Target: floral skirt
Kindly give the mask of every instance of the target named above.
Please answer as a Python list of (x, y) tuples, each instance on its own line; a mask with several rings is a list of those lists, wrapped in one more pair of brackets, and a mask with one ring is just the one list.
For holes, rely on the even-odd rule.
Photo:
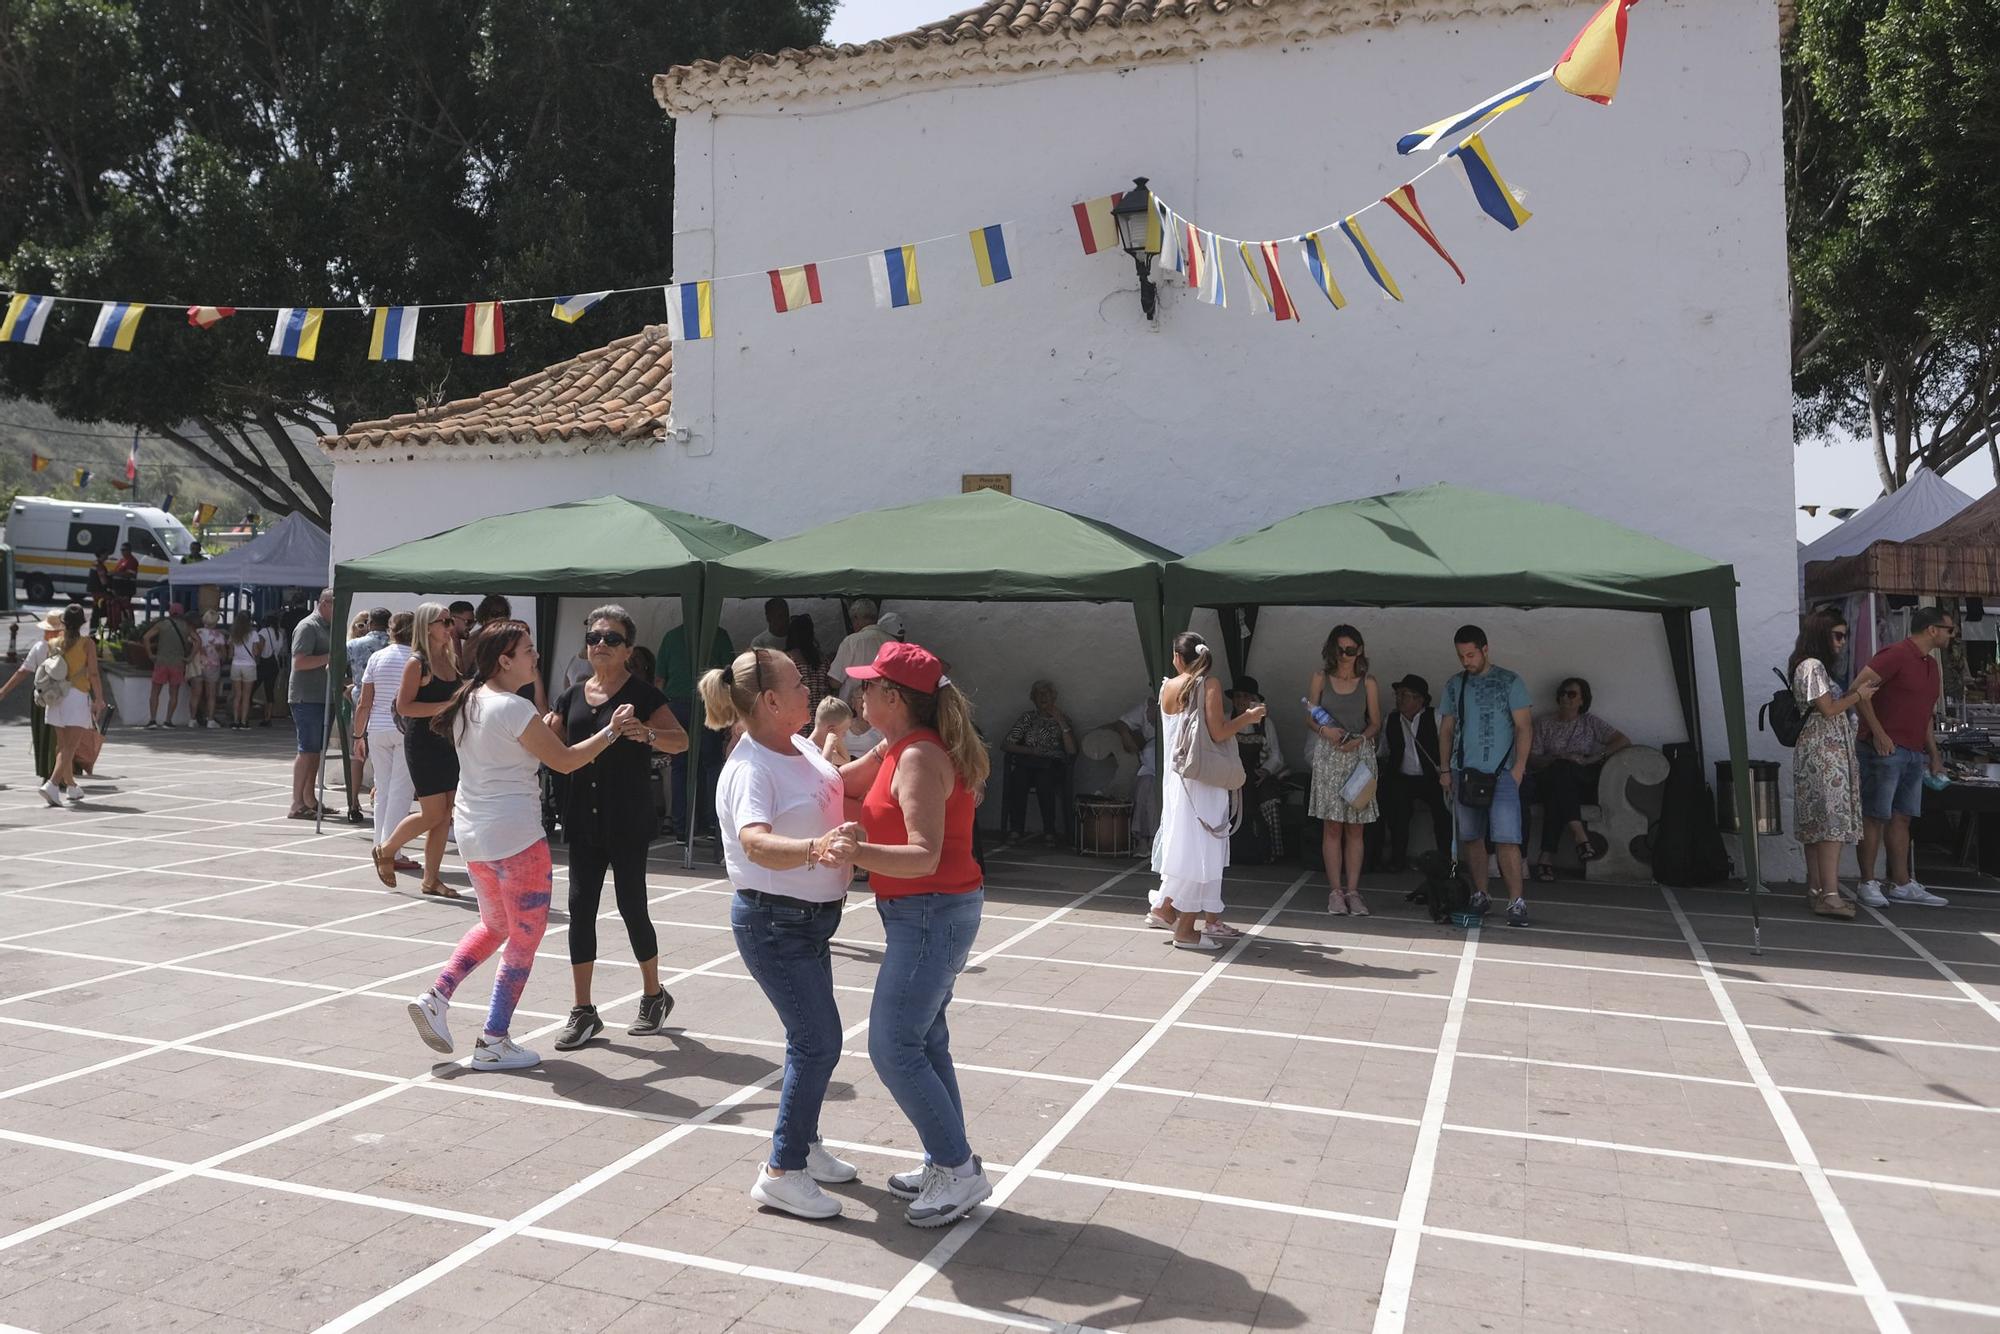
[(1314, 735), (1310, 741), (1312, 752), (1312, 778), (1308, 814), (1312, 818), (1346, 824), (1366, 824), (1375, 822), (1379, 814), (1379, 802), (1374, 794), (1364, 806), (1353, 807), (1340, 794), (1356, 768), (1364, 764), (1374, 767), (1380, 762), (1366, 747), (1352, 751), (1342, 751), (1322, 738)]

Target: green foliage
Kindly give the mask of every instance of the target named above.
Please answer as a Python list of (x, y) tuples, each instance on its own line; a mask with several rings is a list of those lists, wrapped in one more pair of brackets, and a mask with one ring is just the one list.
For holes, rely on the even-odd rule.
[(367, 362), (368, 317), (329, 314), (314, 363), (267, 356), (272, 316), (246, 312), (206, 332), (186, 326), (185, 304), (326, 305), (477, 299), (665, 283), (671, 272), (672, 126), (651, 97), (650, 76), (687, 60), (817, 42), (835, 0), (534, 0), (269, 0), (3, 0), (0, 9), (0, 274), (22, 290), (153, 301), (129, 355), (86, 348), (95, 307), (62, 305), (40, 346), (0, 348), (0, 392), (33, 399), (74, 420), (131, 423), (178, 438), (197, 458), (226, 465), (270, 514), (300, 507), (325, 522), (331, 503), (300, 440), (313, 432), (482, 391), (663, 317), (656, 292), (610, 298), (572, 327), (531, 306), (509, 307), (506, 354), (478, 360), (460, 356), (458, 310), (427, 311), (413, 364)]
[(1874, 441), (1885, 486), (1894, 489), (1920, 464), (1942, 471), (1994, 444), (2000, 428), (2000, 131), (2000, 0), (1799, 0), (1798, 25), (1785, 57), (1793, 298), (1795, 399), (1801, 431), (1845, 428)]

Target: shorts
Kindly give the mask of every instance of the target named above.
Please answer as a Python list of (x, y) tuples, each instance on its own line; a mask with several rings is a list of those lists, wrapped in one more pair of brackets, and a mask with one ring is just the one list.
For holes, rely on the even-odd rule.
[(255, 681), (257, 675), (256, 666), (232, 665), (229, 674), (230, 680), (237, 684), (249, 684)]
[[(1497, 774), (1493, 800), (1487, 808), (1481, 808), (1455, 803), (1457, 835), (1461, 844), (1482, 841), (1490, 845), (1521, 845), (1523, 841), (1523, 824), (1520, 792), (1510, 768), (1504, 768)], [(1455, 771), (1455, 783), (1463, 785), (1466, 771)]]
[(1879, 756), (1870, 742), (1862, 741), (1858, 748), (1861, 778), (1862, 812), (1866, 819), (1884, 823), (1896, 815), (1914, 818), (1921, 814), (1923, 776), (1929, 766), (1924, 753), (1898, 745), (1888, 757)]
[(218, 683), (221, 678), (221, 670), (219, 666), (212, 666), (201, 669), (200, 679), (212, 686)]
[(319, 701), (307, 702), (293, 701), (289, 707), (295, 728), (298, 753), (317, 755), (323, 753), (325, 738), (325, 704)]
[(179, 686), (185, 683), (185, 666), (156, 663), (151, 671), (151, 683), (155, 685)]

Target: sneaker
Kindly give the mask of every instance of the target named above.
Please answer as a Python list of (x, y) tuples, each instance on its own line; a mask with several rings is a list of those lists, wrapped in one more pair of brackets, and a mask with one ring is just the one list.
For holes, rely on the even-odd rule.
[(1918, 882), (1911, 880), (1888, 889), (1884, 894), (1888, 902), (1931, 906), (1947, 906), (1950, 900), (1932, 893)]
[(663, 988), (658, 994), (641, 997), (638, 1017), (626, 1030), (628, 1034), (636, 1036), (656, 1035), (662, 1031), (666, 1019), (674, 1007), (673, 997)]
[(48, 805), (52, 807), (60, 807), (63, 803), (63, 790), (51, 778), (39, 786), (38, 790), (43, 796)]
[(805, 1171), (815, 1181), (828, 1184), (838, 1184), (855, 1180), (860, 1175), (857, 1167), (841, 1159), (825, 1148), (821, 1142), (815, 1141), (809, 1146), (808, 1161)]
[(82, 801), (85, 794), (79, 785), (73, 784), (62, 789), (64, 799), (69, 805), (74, 805)]
[(449, 1003), (433, 988), (409, 1004), (407, 1009), (421, 1039), (434, 1051), (449, 1054), (454, 1048), (448, 1025)]
[(570, 1012), (567, 1022), (554, 1044), (557, 1051), (571, 1051), (580, 1048), (605, 1029), (594, 1006), (575, 1006)]
[(961, 1178), (951, 1169), (932, 1164), (923, 1190), (905, 1211), (906, 1221), (916, 1227), (931, 1228), (945, 1226), (964, 1217), (991, 1194), (992, 1186), (984, 1175), (982, 1161), (976, 1154), (972, 1160), (973, 1172)]
[(1468, 897), (1468, 911), (1476, 914), (1483, 915), (1489, 911), (1491, 904), (1490, 897), (1485, 890), (1472, 890)]
[(843, 1212), (840, 1201), (824, 1193), (814, 1179), (805, 1171), (789, 1171), (778, 1177), (770, 1176), (763, 1165), (758, 1166), (756, 1180), (750, 1190), (750, 1196), (757, 1204), (809, 1219), (825, 1219), (837, 1217)]
[(155, 720), (149, 720), (145, 726), (145, 730), (158, 730), (161, 724)]
[(1853, 897), (1863, 905), (1877, 908), (1887, 906), (1888, 901), (1884, 896), (1881, 881), (1871, 879), (1860, 883), (1856, 886)]
[(926, 1163), (908, 1171), (890, 1175), (886, 1180), (887, 1189), (899, 1198), (914, 1200), (921, 1194), (928, 1177), (930, 1164)]
[(170, 720), (162, 724), (163, 727), (169, 729), (177, 729), (178, 725)]
[(476, 1070), (509, 1070), (527, 1068), (539, 1064), (542, 1059), (534, 1051), (519, 1046), (508, 1036), (493, 1038), (483, 1034), (477, 1039), (470, 1066)]
[(1528, 909), (1524, 898), (1516, 898), (1510, 902), (1506, 911), (1506, 922), (1509, 927), (1524, 927), (1529, 924)]
[(221, 730), (221, 725), (212, 718), (206, 721), (205, 727), (209, 730)]

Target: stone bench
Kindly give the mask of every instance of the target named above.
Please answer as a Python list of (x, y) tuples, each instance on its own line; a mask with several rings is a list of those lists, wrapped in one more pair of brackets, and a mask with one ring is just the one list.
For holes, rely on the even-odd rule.
[[(1585, 878), (1650, 882), (1650, 830), (1659, 817), (1669, 765), (1662, 751), (1634, 744), (1607, 758), (1600, 772), (1597, 803), (1582, 806), (1582, 816), (1593, 835), (1605, 843), (1604, 855), (1580, 869)], [(1539, 854), (1539, 824), (1545, 817), (1539, 802), (1524, 813), (1524, 854), (1531, 863)], [(1559, 841), (1558, 864), (1575, 861), (1575, 849), (1564, 839)]]

